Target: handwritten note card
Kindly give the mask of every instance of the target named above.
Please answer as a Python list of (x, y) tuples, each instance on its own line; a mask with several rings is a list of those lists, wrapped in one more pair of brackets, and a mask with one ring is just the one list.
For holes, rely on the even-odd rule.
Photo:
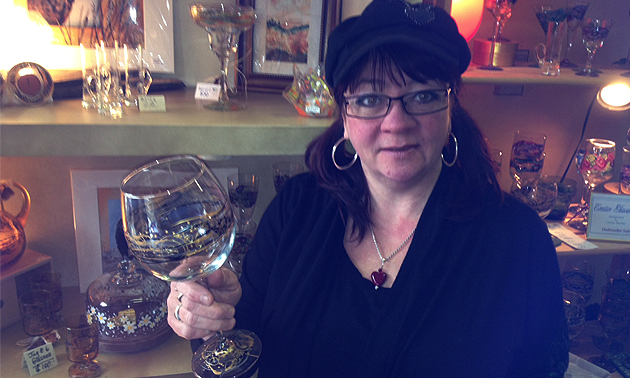
[(58, 363), (54, 349), (53, 344), (48, 343), (36, 348), (28, 350), (23, 353), (23, 368), (28, 369), (30, 377), (48, 370), (58, 365)]
[(594, 239), (616, 241), (630, 241), (630, 196), (602, 193), (592, 193), (590, 203), (588, 218), (587, 239)]

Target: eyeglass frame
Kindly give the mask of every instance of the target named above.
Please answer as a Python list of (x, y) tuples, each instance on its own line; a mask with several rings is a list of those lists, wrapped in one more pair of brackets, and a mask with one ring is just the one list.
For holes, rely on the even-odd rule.
[[(370, 94), (363, 95), (358, 95), (344, 96), (344, 112), (348, 117), (357, 119), (372, 120), (382, 118), (388, 115), (391, 109), (392, 100), (400, 100), (404, 110), (407, 114), (417, 116), (434, 114), (435, 113), (448, 109), (449, 105), (449, 99), (452, 89), (449, 87), (442, 89), (429, 89), (410, 92), (398, 97), (392, 97), (382, 94), (371, 94), (388, 99), (387, 111), (382, 115), (366, 117), (348, 114), (347, 109), (350, 100), (365, 96)], [(419, 113), (415, 113), (409, 112), (403, 99), (408, 96), (423, 92), (446, 92), (447, 103), (444, 107), (427, 112)]]

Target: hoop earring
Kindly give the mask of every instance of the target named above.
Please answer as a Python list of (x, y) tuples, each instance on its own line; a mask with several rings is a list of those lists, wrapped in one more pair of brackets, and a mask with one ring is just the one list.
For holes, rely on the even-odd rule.
[(458, 141), (452, 131), (450, 133), (449, 131), (449, 136), (454, 140), (455, 148), (455, 154), (453, 159), (451, 162), (447, 162), (444, 158), (444, 154), (442, 153), (441, 152), (441, 157), (442, 161), (447, 167), (451, 167), (456, 163), (458, 156)]
[(333, 146), (332, 151), (332, 155), (331, 153), (333, 163), (337, 169), (341, 171), (346, 170), (353, 166), (357, 159), (358, 155), (355, 151), (355, 153), (351, 162), (345, 165), (341, 166), (336, 162), (335, 158), (335, 154), (337, 149), (341, 143), (343, 143), (346, 139), (342, 136)]

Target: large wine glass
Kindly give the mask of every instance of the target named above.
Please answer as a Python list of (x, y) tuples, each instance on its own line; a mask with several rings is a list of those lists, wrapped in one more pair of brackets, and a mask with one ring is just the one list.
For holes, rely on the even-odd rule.
[(618, 336), (627, 328), (630, 321), (630, 283), (622, 279), (614, 279), (605, 286), (603, 290), (602, 299), (599, 314), (599, 321), (602, 327), (605, 336), (603, 351), (601, 355), (590, 359), (590, 362), (607, 370), (612, 373), (617, 369), (607, 356), (614, 338)]
[(564, 59), (560, 62), (561, 67), (578, 67), (575, 63), (571, 62), (569, 58), (569, 53), (572, 47), (576, 32), (582, 22), (590, 4), (588, 1), (582, 0), (567, 0), (567, 6), (568, 12), (566, 20), (567, 20), (568, 31), (567, 38), (567, 45)]
[(486, 0), (485, 6), (493, 15), (495, 22), (489, 58), (489, 63), (486, 65), (477, 67), (480, 69), (489, 70), (502, 70), (502, 68), (494, 65), (494, 56), (497, 39), (499, 36), (499, 32), (502, 22), (511, 16), (512, 6), (515, 0)]
[(608, 35), (612, 25), (611, 20), (605, 19), (594, 19), (590, 18), (583, 21), (582, 26), (582, 33), (583, 43), (588, 53), (587, 61), (584, 68), (575, 73), (576, 75), (597, 77), (598, 75), (597, 71), (592, 68), (592, 64), (593, 58), (598, 48), (602, 47), (605, 39)]
[[(135, 170), (124, 179), (121, 187), (123, 223), (124, 233), (131, 253), (137, 258), (141, 265), (158, 278), (168, 281), (200, 280), (220, 268), (226, 260), (233, 246), (235, 237), (235, 220), (229, 200), (223, 188), (211, 170), (199, 159), (193, 156), (176, 156), (157, 160)], [(193, 356), (193, 371), (201, 377), (209, 370), (220, 376), (224, 373), (236, 376), (252, 367), (260, 354), (260, 342), (254, 333), (242, 330), (232, 330), (224, 333), (220, 332), (206, 341)]]
[(555, 179), (549, 176), (542, 176), (541, 178), (533, 182), (525, 183), (515, 180), (513, 183), (510, 193), (515, 196), (515, 197), (535, 210), (541, 219), (545, 218), (550, 214), (554, 207), (558, 196), (558, 187)]
[(588, 224), (588, 216), (590, 197), (592, 191), (596, 186), (612, 179), (615, 156), (615, 142), (608, 140), (592, 138), (584, 141), (577, 153), (575, 159), (577, 167), (583, 178), (586, 186), (580, 204), (571, 218), (567, 223), (572, 227), (581, 231), (586, 231)]
[(244, 109), (245, 105), (233, 99), (229, 99), (227, 84), (227, 73), (230, 57), (230, 53), (236, 53), (238, 45), (238, 37), (244, 31), (252, 27), (255, 21), (255, 10), (251, 7), (217, 3), (194, 3), (190, 5), (190, 15), (197, 25), (205, 29), (208, 34), (211, 49), (216, 55), (220, 62), (220, 75), (219, 79), (220, 87), (220, 91), (218, 101), (206, 105), (206, 108), (213, 110), (228, 111), (232, 111)]

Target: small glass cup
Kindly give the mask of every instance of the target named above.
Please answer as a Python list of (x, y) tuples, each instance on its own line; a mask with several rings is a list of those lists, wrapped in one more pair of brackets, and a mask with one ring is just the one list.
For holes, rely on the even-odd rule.
[(304, 167), (302, 164), (295, 162), (277, 162), (272, 165), (273, 171), (274, 188), (275, 188), (277, 194), (281, 188), (287, 180), (296, 175), (300, 173), (304, 172)]
[(622, 165), (620, 173), (620, 183), (619, 181), (620, 188), (620, 192), (627, 195), (630, 195), (630, 146), (624, 146), (623, 148), (622, 161)]
[(19, 299), (19, 307), (22, 318), (23, 328), (26, 334), (33, 336), (38, 336), (46, 334), (54, 329), (52, 295), (50, 291), (36, 290), (21, 295)]
[(52, 311), (56, 313), (62, 309), (63, 303), (61, 284), (61, 274), (58, 272), (50, 272), (46, 272), (33, 275), (30, 279), (32, 291), (50, 291), (52, 295)]
[(99, 353), (99, 333), (97, 323), (91, 314), (85, 313), (71, 315), (67, 318), (65, 330), (67, 359), (73, 362), (68, 371), (71, 378), (91, 378), (100, 375), (101, 369), (95, 360)]
[(558, 194), (555, 205), (551, 212), (546, 219), (553, 220), (558, 220), (562, 221), (566, 218), (569, 208), (577, 191), (577, 181), (565, 177), (564, 180), (559, 176), (547, 176), (556, 182)]

